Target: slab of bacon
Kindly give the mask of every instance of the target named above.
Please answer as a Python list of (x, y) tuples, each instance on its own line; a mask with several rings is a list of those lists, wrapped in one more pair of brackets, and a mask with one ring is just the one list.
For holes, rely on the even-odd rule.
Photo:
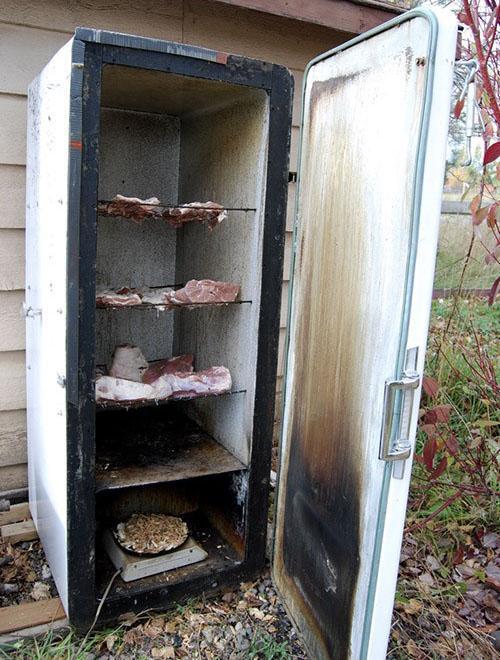
[(167, 287), (162, 288), (148, 289), (149, 288), (141, 289), (139, 292), (143, 303), (154, 305), (167, 305), (168, 301), (168, 296), (174, 289)]
[(140, 224), (147, 218), (162, 218), (162, 208), (160, 205), (160, 200), (155, 197), (152, 197), (144, 200), (136, 197), (129, 197), (118, 194), (110, 201), (98, 203), (98, 212), (105, 215), (115, 217), (119, 217), (131, 219)]
[(129, 197), (118, 194), (110, 201), (100, 202), (98, 206), (99, 213), (109, 216), (127, 218), (140, 224), (147, 218), (163, 219), (174, 227), (179, 227), (188, 222), (194, 221), (207, 223), (211, 230), (218, 224), (227, 218), (227, 211), (220, 205), (212, 201), (204, 202), (195, 202), (175, 207), (168, 207), (161, 205), (159, 200), (155, 197), (144, 199)]
[(232, 384), (230, 372), (226, 367), (216, 366), (197, 372), (193, 372), (193, 355), (188, 354), (153, 362), (148, 364), (139, 348), (129, 344), (116, 346), (108, 375), (100, 370), (96, 377), (96, 398), (97, 402), (115, 401), (132, 403), (141, 401), (192, 398), (202, 396), (222, 394), (231, 390)]
[(96, 380), (96, 402), (109, 401), (132, 401), (151, 400), (157, 398), (154, 388), (150, 385), (129, 380), (106, 375), (101, 375)]
[(115, 291), (107, 289), (98, 290), (96, 294), (96, 305), (99, 307), (105, 307), (110, 306), (114, 307), (119, 306), (132, 306), (139, 305), (143, 302), (143, 298), (136, 292), (130, 289), (124, 287)]
[(163, 216), (169, 223), (175, 227), (179, 227), (184, 224), (191, 221), (206, 222), (210, 230), (227, 218), (227, 211), (220, 205), (211, 201), (206, 202), (194, 202), (173, 208), (168, 208), (164, 210)]
[(214, 366), (202, 371), (190, 373), (182, 372), (178, 372), (162, 376), (156, 381), (152, 383), (153, 388), (157, 388), (161, 390), (164, 388), (171, 388), (171, 393), (168, 398), (175, 399), (194, 398), (198, 396), (217, 395), (222, 394), (231, 390), (232, 382), (229, 370), (223, 366)]
[(194, 356), (189, 354), (187, 354), (167, 359), (161, 360), (150, 363), (147, 369), (142, 376), (142, 382), (150, 384), (154, 384), (158, 379), (164, 376), (173, 374), (177, 372), (184, 373), (192, 373), (194, 369), (193, 364)]
[(238, 299), (240, 292), (239, 285), (228, 282), (217, 281), (208, 279), (198, 280), (192, 279), (185, 286), (177, 290), (168, 287), (158, 288), (129, 289), (125, 287), (117, 290), (102, 290), (97, 293), (96, 300), (97, 307), (137, 306), (143, 303), (161, 307), (186, 306), (201, 304), (209, 304), (232, 303)]
[(239, 285), (226, 282), (216, 281), (208, 279), (198, 280), (189, 280), (183, 288), (173, 291), (167, 295), (168, 300), (171, 304), (178, 305), (187, 305), (205, 303), (230, 303), (236, 301), (240, 293), (240, 289)]
[(169, 374), (164, 374), (151, 383), (141, 383), (111, 376), (99, 376), (96, 381), (96, 402), (114, 401), (127, 402), (133, 402), (157, 400), (158, 401), (170, 399), (174, 400), (213, 395), (219, 395), (230, 391), (232, 384), (230, 372), (225, 366), (215, 366), (199, 372), (184, 372), (180, 371)]

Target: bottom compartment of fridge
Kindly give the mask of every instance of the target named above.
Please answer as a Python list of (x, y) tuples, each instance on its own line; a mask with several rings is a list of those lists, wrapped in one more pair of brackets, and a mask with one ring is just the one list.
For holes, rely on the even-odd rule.
[[(96, 593), (98, 602), (104, 598), (103, 616), (113, 616), (114, 612), (146, 609), (150, 607), (167, 607), (198, 592), (214, 590), (242, 579), (254, 569), (251, 557), (246, 560), (246, 503), (248, 484), (248, 471), (244, 469), (234, 472), (148, 485), (102, 490), (96, 494)], [(129, 580), (130, 572), (126, 573), (110, 552), (110, 545), (120, 546), (117, 537), (117, 526), (138, 514), (145, 516), (172, 516), (187, 527), (187, 537), (183, 543), (169, 551), (152, 555), (126, 551), (128, 565), (132, 567), (133, 578)], [(167, 569), (141, 577), (141, 571), (148, 573), (147, 563), (152, 560)], [(193, 549), (198, 553), (195, 558), (190, 553)]]

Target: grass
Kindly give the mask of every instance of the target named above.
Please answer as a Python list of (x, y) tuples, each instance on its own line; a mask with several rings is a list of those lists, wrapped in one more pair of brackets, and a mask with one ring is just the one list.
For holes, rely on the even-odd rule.
[(289, 660), (290, 655), (287, 641), (277, 642), (274, 637), (264, 632), (259, 632), (253, 639), (247, 652), (249, 660)]
[(39, 638), (20, 640), (11, 644), (0, 647), (0, 657), (12, 659), (27, 660), (47, 660), (51, 658), (58, 660), (87, 660), (88, 656), (98, 648), (110, 634), (123, 636), (123, 627), (121, 626), (113, 630), (107, 630), (92, 634), (88, 640), (82, 640), (73, 630), (51, 631)]
[[(472, 235), (472, 224), (470, 216), (456, 215), (449, 215), (441, 216), (441, 222), (434, 288), (458, 288), (461, 276)], [(481, 242), (488, 246), (491, 237), (484, 227), (480, 227), (481, 231), (474, 243), (470, 259), (467, 268), (467, 275), (466, 288), (489, 288), (495, 279), (498, 268), (498, 264), (486, 264), (485, 260), (486, 252)]]
[[(500, 329), (500, 311), (497, 305), (488, 305), (487, 299), (474, 298), (469, 299), (461, 299), (458, 304), (453, 322), (455, 331), (465, 332), (470, 331), (471, 322), (475, 329), (480, 331), (487, 339), (498, 337), (498, 332)], [(432, 302), (431, 323), (431, 333), (438, 331), (440, 322), (447, 321), (453, 306), (453, 299), (438, 299)]]
[[(141, 615), (127, 614), (121, 617), (121, 623), (117, 627), (93, 632), (86, 637), (80, 637), (72, 630), (65, 629), (49, 633), (37, 639), (25, 639), (0, 648), (0, 657), (18, 660), (87, 660), (98, 657), (117, 657), (129, 660), (140, 660), (148, 658), (177, 658), (210, 659), (231, 657), (246, 658), (253, 660), (290, 660), (304, 657), (295, 635), (290, 635), (290, 626), (280, 617), (267, 617), (270, 621), (254, 619), (256, 597), (249, 590), (254, 583), (243, 583), (240, 590), (230, 604), (220, 599), (191, 599), (165, 613), (146, 612)], [(213, 629), (214, 623), (220, 634), (230, 633), (236, 636), (236, 631), (251, 625), (252, 631), (248, 638), (248, 647), (235, 655), (234, 646), (228, 645), (227, 655), (216, 648), (204, 646), (204, 628)]]
[[(440, 385), (434, 398), (423, 396), (421, 408), (422, 422), (427, 422), (426, 413), (438, 406), (449, 406), (450, 418), (418, 432), (416, 454), (422, 457), (424, 446), (435, 432), (437, 451), (433, 468), (443, 456), (448, 461), (442, 474), (435, 479), (421, 459), (414, 462), (405, 535), (389, 654), (390, 659), (409, 658), (493, 659), (497, 656), (488, 633), (495, 627), (485, 616), (485, 610), (470, 600), (469, 592), (485, 594), (486, 568), (493, 559), (492, 550), (482, 546), (483, 535), (499, 529), (500, 510), (498, 462), (500, 418), (498, 402), (498, 362), (499, 309), (479, 299), (461, 300), (446, 299), (433, 304), (425, 373)], [(456, 568), (465, 561), (473, 573), (468, 579), (462, 578)], [(451, 454), (446, 444), (452, 435), (456, 442), (456, 453)], [(450, 504), (442, 510), (443, 504), (451, 500)]]
[[(6, 644), (0, 647), (0, 658), (6, 658), (20, 660), (47, 660), (52, 658), (56, 660), (88, 660), (89, 656), (98, 657), (106, 652), (106, 640), (111, 637), (115, 638), (114, 646), (119, 647), (122, 643), (125, 630), (122, 625), (115, 628), (92, 633), (87, 639), (78, 636), (73, 629), (64, 629), (56, 632), (50, 631), (42, 637), (20, 640), (11, 644)], [(149, 657), (139, 653), (134, 658)]]
[[(426, 375), (435, 379), (441, 386), (432, 405), (451, 405), (449, 427), (444, 431), (455, 434), (461, 453), (473, 452), (480, 439), (495, 444), (498, 434), (497, 427), (500, 423), (498, 395), (489, 384), (484, 382), (480, 374), (478, 351), (492, 366), (496, 364), (496, 373), (498, 381), (498, 337), (500, 333), (500, 310), (498, 306), (490, 306), (482, 299), (460, 300), (457, 305), (453, 299), (433, 302), (431, 327), (425, 371)], [(484, 522), (490, 522), (491, 511), (497, 512), (498, 502), (482, 501), (478, 498), (465, 496), (444, 511), (442, 518), (462, 516), (466, 519), (477, 519), (478, 509), (486, 516)], [(426, 505), (419, 508), (418, 515), (426, 516), (449, 492), (440, 489), (440, 493), (433, 502), (431, 488), (425, 500)], [(455, 460), (449, 460), (448, 479), (458, 483), (463, 479), (462, 466)], [(414, 485), (427, 476), (421, 463), (416, 462), (414, 469)], [(421, 453), (427, 435), (420, 431), (417, 438), (417, 453)], [(494, 471), (487, 475), (493, 487), (497, 485), (497, 476)], [(453, 314), (453, 322), (448, 326), (449, 314)], [(432, 403), (424, 400), (424, 406)], [(417, 513), (410, 510), (410, 516)]]

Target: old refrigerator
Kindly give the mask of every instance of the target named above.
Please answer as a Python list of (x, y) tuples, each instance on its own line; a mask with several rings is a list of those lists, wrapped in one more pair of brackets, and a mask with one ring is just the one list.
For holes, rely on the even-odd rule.
[[(108, 620), (125, 611), (164, 607), (202, 591), (212, 591), (256, 573), (264, 565), (268, 508), (268, 480), (272, 442), (292, 94), (291, 75), (282, 67), (195, 47), (79, 28), (71, 42), (54, 57), (30, 88), (27, 214), (27, 355), (30, 506), (69, 618), (83, 629), (90, 624), (114, 570), (101, 544), (101, 530), (132, 512), (158, 511), (184, 516), (208, 555), (202, 562), (129, 582), (116, 576), (100, 612)], [(455, 21), (446, 12), (416, 9), (311, 61), (303, 87), (300, 157), (296, 203), (279, 477), (275, 522), (273, 576), (313, 658), (384, 658), (389, 632), (417, 418), (436, 249), (456, 33)], [(233, 385), (222, 395), (109, 408), (95, 399), (96, 370), (106, 363), (116, 344), (138, 344), (149, 362), (191, 352), (198, 370), (218, 364), (229, 367)], [(242, 296), (232, 304), (177, 308), (96, 309), (96, 287), (179, 287), (193, 277), (238, 282)], [(204, 223), (187, 223), (176, 229), (151, 217), (141, 223), (122, 217), (104, 217), (102, 207), (118, 193), (140, 198), (158, 197), (164, 209), (212, 199), (226, 208), (226, 218), (211, 232)]]

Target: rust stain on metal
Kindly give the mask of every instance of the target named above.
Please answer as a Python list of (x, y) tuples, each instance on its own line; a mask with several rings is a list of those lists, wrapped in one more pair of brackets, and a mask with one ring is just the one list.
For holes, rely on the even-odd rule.
[(216, 62), (222, 64), (227, 64), (228, 57), (228, 53), (218, 51), (216, 55)]

